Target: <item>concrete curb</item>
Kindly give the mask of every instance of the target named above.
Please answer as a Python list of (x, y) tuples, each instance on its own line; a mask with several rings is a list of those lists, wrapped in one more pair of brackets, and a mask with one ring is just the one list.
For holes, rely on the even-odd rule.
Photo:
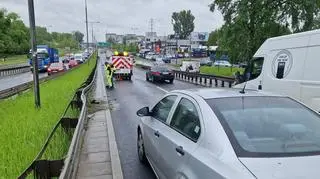
[(107, 121), (107, 127), (109, 142), (109, 146), (111, 161), (112, 173), (113, 179), (123, 179), (123, 176), (121, 164), (119, 154), (115, 137), (115, 131), (114, 133), (113, 123), (111, 117), (110, 111), (108, 108), (106, 111), (105, 109), (105, 114)]

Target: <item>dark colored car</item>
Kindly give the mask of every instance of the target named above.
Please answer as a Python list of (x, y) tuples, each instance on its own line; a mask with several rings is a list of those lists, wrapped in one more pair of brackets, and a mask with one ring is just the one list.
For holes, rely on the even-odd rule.
[(168, 80), (171, 83), (173, 83), (174, 79), (174, 73), (166, 67), (160, 66), (154, 66), (156, 67), (151, 67), (151, 69), (150, 70), (146, 72), (146, 80), (149, 81), (153, 82), (158, 81), (164, 81)]
[(69, 60), (68, 66), (70, 67), (68, 68), (72, 68), (78, 65), (77, 61), (75, 60)]
[(48, 69), (47, 70), (49, 76), (55, 73), (57, 73), (61, 72), (66, 71), (66, 67), (62, 64), (64, 63), (51, 63)]

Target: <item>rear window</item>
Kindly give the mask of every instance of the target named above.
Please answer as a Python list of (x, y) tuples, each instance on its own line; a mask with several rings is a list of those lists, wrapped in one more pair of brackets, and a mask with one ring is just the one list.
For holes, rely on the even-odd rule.
[(320, 155), (320, 115), (305, 107), (299, 103), (289, 98), (281, 97), (233, 97), (231, 98), (210, 99), (206, 101), (216, 114), (225, 130), (234, 149), (239, 157), (280, 157), (293, 156), (316, 155)]
[(60, 63), (53, 63), (49, 66), (52, 67), (62, 67), (62, 64)]

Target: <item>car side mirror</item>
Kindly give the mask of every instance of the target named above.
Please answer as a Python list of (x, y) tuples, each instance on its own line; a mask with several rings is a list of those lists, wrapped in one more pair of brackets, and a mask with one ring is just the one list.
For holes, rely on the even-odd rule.
[(149, 107), (144, 107), (140, 109), (135, 113), (140, 117), (149, 116), (151, 115), (150, 109), (149, 111)]

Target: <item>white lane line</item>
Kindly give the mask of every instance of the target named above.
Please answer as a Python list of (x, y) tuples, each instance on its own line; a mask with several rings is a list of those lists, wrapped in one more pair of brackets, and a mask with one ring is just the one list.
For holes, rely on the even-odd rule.
[(158, 89), (166, 93), (170, 92), (158, 86), (156, 86)]

